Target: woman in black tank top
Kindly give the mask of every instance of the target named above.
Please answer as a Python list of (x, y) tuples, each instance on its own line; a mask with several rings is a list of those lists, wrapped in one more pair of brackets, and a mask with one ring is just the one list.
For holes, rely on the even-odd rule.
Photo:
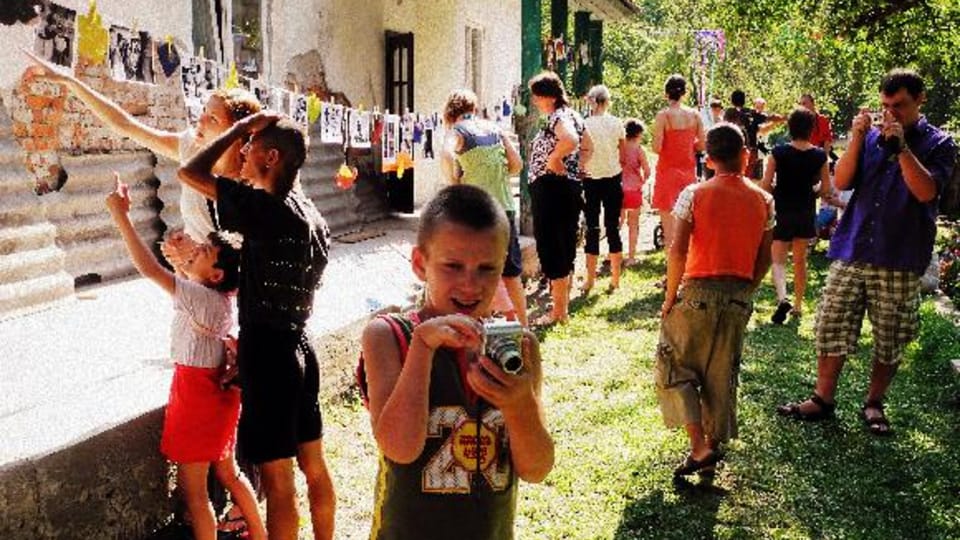
[[(782, 324), (789, 313), (797, 317), (801, 315), (806, 283), (806, 260), (808, 241), (815, 236), (816, 196), (825, 197), (831, 188), (826, 152), (810, 143), (809, 139), (816, 121), (815, 116), (809, 109), (798, 107), (789, 115), (788, 122), (791, 143), (776, 146), (768, 158), (761, 186), (773, 194), (776, 208), (776, 223), (772, 248), (772, 270), (773, 282), (777, 292), (778, 306), (771, 319), (774, 324)], [(787, 301), (785, 267), (789, 251), (793, 252), (794, 272), (794, 305)]]

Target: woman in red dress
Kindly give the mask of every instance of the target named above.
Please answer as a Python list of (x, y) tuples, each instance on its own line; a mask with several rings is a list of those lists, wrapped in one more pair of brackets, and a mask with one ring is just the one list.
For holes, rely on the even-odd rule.
[(656, 115), (653, 139), (653, 149), (658, 155), (655, 171), (655, 181), (651, 206), (659, 212), (664, 232), (664, 247), (668, 250), (673, 238), (673, 218), (671, 213), (679, 193), (688, 185), (696, 181), (696, 152), (703, 151), (705, 138), (704, 128), (699, 114), (692, 108), (682, 105), (682, 100), (686, 93), (686, 81), (682, 76), (675, 74), (669, 77), (664, 86), (669, 105)]

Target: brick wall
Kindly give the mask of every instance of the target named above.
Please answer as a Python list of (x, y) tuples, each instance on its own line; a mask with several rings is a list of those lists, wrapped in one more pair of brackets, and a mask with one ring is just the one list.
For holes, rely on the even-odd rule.
[[(9, 104), (14, 136), (25, 151), (26, 167), (36, 177), (38, 193), (44, 193), (57, 190), (61, 168), (59, 156), (63, 154), (72, 155), (129, 152), (141, 149), (135, 142), (118, 135), (97, 119), (80, 100), (68, 94), (65, 86), (39, 80), (21, 81), (13, 91), (13, 98)], [(76, 71), (78, 78), (120, 105), (131, 115), (149, 125), (165, 130), (175, 131), (183, 129), (188, 125), (179, 81), (175, 77), (152, 85), (111, 80), (106, 66), (90, 66), (78, 65)]]

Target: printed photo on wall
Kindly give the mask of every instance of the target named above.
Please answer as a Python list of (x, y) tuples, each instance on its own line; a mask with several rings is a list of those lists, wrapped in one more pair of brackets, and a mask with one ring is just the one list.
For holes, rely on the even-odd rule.
[(297, 123), (304, 127), (308, 127), (307, 100), (306, 96), (302, 94), (295, 94), (290, 105), (290, 117)]
[(216, 79), (216, 66), (212, 62), (194, 57), (187, 57), (183, 62), (181, 68), (181, 78), (184, 96), (190, 122), (194, 123), (198, 120), (208, 95), (217, 88)]
[(110, 26), (109, 58), (111, 75), (114, 79), (122, 81), (133, 81), (149, 83), (155, 83), (152, 55), (153, 51), (152, 42), (148, 33), (141, 31), (135, 32), (119, 26)]
[(362, 112), (350, 109), (348, 125), (349, 127), (349, 147), (361, 149), (370, 148), (371, 144), (371, 114), (368, 112)]
[(327, 144), (343, 144), (343, 128), (344, 106), (325, 102), (322, 105), (322, 111), (319, 119), (321, 142)]
[(391, 168), (396, 164), (400, 131), (400, 117), (396, 115), (385, 115), (383, 133), (381, 146), (382, 156), (382, 164), (385, 171)]
[(39, 56), (55, 64), (68, 67), (72, 65), (75, 35), (76, 11), (58, 5), (50, 3), (45, 5), (37, 26), (34, 52)]
[(159, 62), (161, 71), (167, 79), (173, 78), (181, 64), (180, 53), (171, 39), (163, 43), (158, 43), (157, 48), (157, 58)]

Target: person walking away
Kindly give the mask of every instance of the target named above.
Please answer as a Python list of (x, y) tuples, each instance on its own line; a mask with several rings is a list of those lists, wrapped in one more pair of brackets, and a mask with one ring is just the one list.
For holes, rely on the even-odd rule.
[(520, 155), (508, 136), (494, 122), (476, 118), (477, 97), (471, 90), (461, 89), (449, 94), (444, 110), (444, 121), (450, 131), (444, 140), (444, 150), (441, 156), (441, 167), (449, 182), (453, 184), (461, 183), (478, 186), (485, 190), (502, 205), (507, 214), (510, 225), (510, 236), (502, 278), (514, 313), (523, 326), (528, 326), (525, 296), (521, 279), (522, 269), (522, 258), (516, 221), (517, 206), (510, 187), (510, 177), (519, 173), (523, 165)]
[(628, 228), (628, 250), (624, 265), (629, 265), (635, 263), (637, 242), (639, 231), (639, 220), (643, 204), (643, 186), (650, 177), (651, 171), (645, 151), (642, 145), (642, 137), (645, 130), (643, 123), (633, 117), (625, 121), (625, 142), (622, 146), (620, 158), (622, 169), (623, 209), (620, 222), (626, 221)]
[(602, 85), (591, 87), (586, 99), (591, 104), (591, 115), (585, 119), (586, 130), (590, 135), (593, 145), (593, 154), (586, 166), (587, 175), (583, 181), (585, 201), (586, 236), (585, 241), (586, 277), (582, 289), (586, 293), (592, 289), (596, 278), (600, 238), (600, 214), (602, 208), (604, 228), (608, 245), (611, 272), (610, 291), (619, 288), (622, 259), (622, 243), (619, 227), (623, 200), (622, 169), (619, 157), (625, 141), (625, 132), (622, 121), (608, 112), (611, 102), (609, 89)]
[(674, 471), (676, 477), (707, 471), (723, 457), (720, 445), (737, 436), (737, 381), (745, 329), (751, 315), (754, 292), (769, 268), (774, 212), (772, 197), (742, 175), (743, 162), (749, 157), (740, 130), (731, 124), (720, 123), (706, 134), (706, 150), (710, 164), (717, 173), (711, 180), (686, 187), (678, 198), (674, 211), (677, 221), (675, 241), (669, 251), (667, 288), (661, 311), (661, 329), (654, 374), (657, 394), (667, 428), (685, 427), (690, 443), (690, 453)]
[[(816, 205), (817, 195), (824, 199), (829, 195), (831, 183), (826, 153), (820, 148), (814, 146), (809, 139), (815, 123), (815, 115), (806, 108), (798, 107), (788, 116), (788, 126), (791, 142), (776, 146), (767, 160), (761, 187), (774, 195), (777, 219), (773, 234), (772, 255), (772, 278), (777, 296), (777, 308), (770, 320), (775, 324), (783, 324), (788, 313), (796, 317), (802, 316), (807, 274), (807, 250), (810, 239), (815, 238)], [(792, 252), (794, 269), (794, 304), (787, 300), (785, 269), (788, 252)]]
[(700, 115), (693, 109), (683, 105), (682, 101), (687, 92), (685, 78), (676, 74), (670, 76), (664, 85), (668, 106), (657, 113), (655, 122), (652, 146), (653, 151), (659, 155), (655, 169), (655, 183), (653, 187), (652, 205), (659, 213), (664, 232), (665, 248), (669, 250), (673, 240), (673, 234), (675, 221), (671, 213), (679, 193), (689, 185), (696, 182), (696, 153), (704, 150), (704, 129)]
[(831, 242), (827, 257), (833, 258), (821, 297), (816, 320), (817, 377), (813, 393), (807, 400), (778, 406), (778, 414), (800, 420), (817, 421), (834, 417), (836, 390), (846, 357), (855, 352), (865, 312), (873, 329), (873, 367), (861, 415), (870, 434), (887, 435), (891, 433), (884, 402), (907, 345), (916, 337), (919, 325), (920, 278), (930, 262), (936, 231), (938, 198), (953, 169), (957, 152), (956, 144), (948, 134), (930, 124), (920, 111), (926, 97), (924, 80), (913, 70), (895, 69), (887, 73), (880, 84), (879, 98), (883, 109), (882, 125), (872, 126), (870, 111), (864, 109), (854, 118), (849, 146), (836, 165), (835, 183), (838, 190), (854, 189)]

